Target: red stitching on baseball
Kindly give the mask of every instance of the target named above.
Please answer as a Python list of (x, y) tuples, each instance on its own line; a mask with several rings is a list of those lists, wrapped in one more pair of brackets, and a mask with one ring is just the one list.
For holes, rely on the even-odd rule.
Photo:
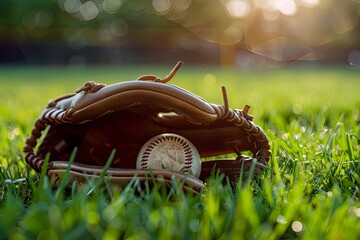
[(183, 145), (185, 157), (184, 165), (185, 164), (184, 168), (184, 172), (187, 173), (189, 172), (189, 170), (192, 166), (193, 156), (190, 145), (185, 141), (184, 142), (184, 147)]
[(151, 152), (156, 145), (156, 144), (152, 142), (152, 143), (149, 144), (144, 151), (144, 152), (141, 158), (141, 168), (146, 169), (148, 166), (148, 160), (150, 156)]

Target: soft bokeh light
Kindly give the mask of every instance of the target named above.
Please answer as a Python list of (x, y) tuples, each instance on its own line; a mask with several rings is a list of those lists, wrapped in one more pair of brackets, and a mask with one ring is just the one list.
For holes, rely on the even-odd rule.
[(204, 82), (208, 85), (214, 85), (216, 82), (216, 76), (212, 74), (206, 74), (204, 77)]
[(73, 13), (77, 12), (80, 8), (81, 6), (81, 2), (78, 0), (66, 0), (64, 1), (59, 1), (60, 5), (61, 8), (62, 6), (64, 10), (68, 13)]
[[(87, 59), (86, 55), (97, 58), (101, 62), (111, 58), (111, 63), (119, 62), (121, 54), (108, 50), (108, 56), (98, 57), (97, 53), (91, 54), (83, 49), (91, 47), (97, 48), (110, 47), (124, 48), (121, 52), (130, 53), (128, 49), (133, 48), (135, 54), (145, 51), (154, 56), (155, 49), (158, 56), (165, 57), (160, 51), (186, 56), (192, 61), (199, 62), (197, 56), (216, 64), (227, 66), (272, 68), (280, 66), (287, 62), (302, 61), (342, 62), (358, 67), (360, 63), (358, 50), (360, 41), (359, 26), (359, 13), (360, 1), (353, 0), (201, 0), (57, 0), (53, 1), (41, 1), (35, 6), (25, 1), (11, 1), (2, 3), (0, 26), (0, 31), (6, 44), (26, 43), (30, 46), (34, 42), (36, 46), (64, 44), (68, 51), (84, 51), (80, 53), (62, 53), (64, 58), (63, 62), (69, 62), (71, 58), (79, 55)], [(136, 61), (140, 57), (133, 57)]]
[(118, 20), (113, 21), (110, 26), (112, 34), (116, 36), (121, 37), (126, 35), (128, 31), (128, 27), (126, 23), (126, 22), (121, 19), (116, 19)]
[(102, 8), (103, 8), (105, 12), (110, 13), (116, 13), (118, 11), (122, 4), (122, 1), (120, 0), (104, 0), (102, 3)]
[(302, 0), (301, 2), (305, 5), (311, 7), (316, 5), (320, 3), (318, 2), (321, 0)]
[(255, 0), (253, 1), (255, 8), (260, 8), (266, 10), (264, 11), (271, 10), (275, 10), (273, 9), (280, 11), (282, 14), (287, 15), (295, 15), (297, 11), (300, 6), (314, 7), (319, 4), (319, 0), (268, 0)]
[(244, 0), (228, 0), (225, 5), (226, 9), (231, 17), (238, 18), (244, 18), (248, 16), (251, 10), (250, 6), (248, 2)]
[(280, 12), (285, 15), (293, 15), (296, 13), (297, 9), (297, 4), (293, 1), (295, 0), (255, 0), (254, 3), (255, 8), (259, 8), (264, 10), (265, 11), (272, 10), (276, 10)]
[[(301, 60), (320, 60), (324, 55), (315, 47), (330, 43), (340, 38), (339, 34), (347, 33), (356, 27), (359, 21), (359, 4), (354, 2), (330, 0), (326, 1), (314, 0), (231, 0), (213, 1), (209, 4), (201, 4), (194, 1), (185, 7), (181, 16), (175, 6), (174, 1), (166, 0), (153, 0), (153, 2), (163, 6), (159, 12), (171, 20), (180, 24), (204, 40), (222, 45), (228, 45), (245, 44), (247, 49), (255, 53), (278, 61)], [(156, 12), (159, 8), (154, 6)], [(349, 59), (354, 59), (353, 54)]]
[(172, 0), (172, 5), (176, 11), (184, 11), (189, 8), (191, 4), (191, 0)]
[(165, 14), (169, 11), (171, 7), (171, 3), (170, 0), (153, 0), (152, 3), (153, 6), (155, 10), (156, 11), (160, 14)]
[(274, 7), (275, 7), (282, 13), (286, 15), (295, 15), (295, 14), (297, 10), (297, 6), (293, 0), (279, 0), (281, 1), (277, 1), (274, 3)]
[(99, 10), (96, 4), (92, 1), (88, 1), (81, 5), (81, 6), (79, 10), (80, 13), (82, 18), (85, 20), (90, 20), (95, 19), (98, 14), (99, 14)]

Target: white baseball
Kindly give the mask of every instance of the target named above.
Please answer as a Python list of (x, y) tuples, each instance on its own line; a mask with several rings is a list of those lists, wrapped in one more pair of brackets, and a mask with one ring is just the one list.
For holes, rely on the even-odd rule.
[(152, 138), (144, 144), (139, 153), (137, 159), (137, 169), (164, 169), (176, 171), (192, 175), (196, 177), (200, 177), (201, 167), (201, 159), (199, 154), (197, 150), (193, 144), (187, 139), (179, 135), (171, 133), (164, 133), (156, 136)]

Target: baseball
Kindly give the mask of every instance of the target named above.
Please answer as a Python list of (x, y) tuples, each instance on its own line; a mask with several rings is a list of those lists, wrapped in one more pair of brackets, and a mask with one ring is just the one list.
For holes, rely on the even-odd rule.
[(144, 144), (139, 153), (137, 159), (137, 169), (164, 169), (176, 171), (192, 175), (196, 177), (200, 177), (201, 167), (201, 161), (200, 156), (196, 148), (190, 141), (180, 135), (169, 133), (158, 135), (152, 138)]

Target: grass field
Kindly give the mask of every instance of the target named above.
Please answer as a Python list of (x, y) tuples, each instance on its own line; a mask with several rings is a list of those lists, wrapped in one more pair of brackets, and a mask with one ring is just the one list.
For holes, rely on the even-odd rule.
[(254, 117), (254, 122), (262, 127), (270, 140), (272, 155), (269, 165), (260, 175), (244, 181), (233, 190), (228, 186), (223, 187), (219, 178), (209, 179), (203, 194), (195, 196), (185, 194), (175, 186), (170, 193), (165, 192), (160, 185), (151, 190), (145, 189), (140, 193), (136, 192), (137, 183), (124, 189), (101, 187), (91, 182), (79, 189), (74, 187), (66, 193), (62, 187), (54, 191), (50, 188), (46, 177), (37, 178), (34, 172), (27, 167), (23, 158), (22, 148), (35, 120), (49, 100), (63, 94), (72, 92), (87, 81), (111, 83), (133, 79), (144, 74), (166, 75), (172, 67), (126, 66), (116, 68), (104, 67), (82, 68), (0, 68), (0, 238), (11, 239), (253, 239), (360, 239), (360, 146), (359, 142), (360, 108), (360, 69), (340, 68), (289, 68), (267, 71), (221, 70), (209, 67), (193, 67), (185, 65), (170, 83), (183, 87), (213, 103), (222, 104), (220, 85), (226, 85), (231, 108), (242, 108), (246, 103), (251, 106), (250, 112)]

